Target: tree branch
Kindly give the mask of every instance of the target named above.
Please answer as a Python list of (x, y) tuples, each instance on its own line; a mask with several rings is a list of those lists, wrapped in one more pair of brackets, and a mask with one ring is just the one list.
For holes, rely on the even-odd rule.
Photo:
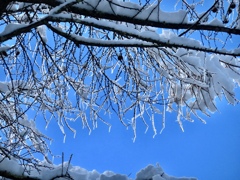
[[(94, 8), (83, 2), (83, 3), (73, 6), (68, 8), (68, 12), (71, 13), (92, 17), (99, 19), (105, 19), (130, 23), (138, 25), (149, 26), (159, 28), (174, 29), (178, 30), (185, 29), (198, 30), (202, 30), (218, 32), (223, 32), (225, 33), (239, 35), (240, 33), (240, 29), (228, 28), (229, 27), (220, 26), (216, 26), (209, 24), (196, 24), (195, 22), (183, 23), (170, 23), (166, 21), (153, 20), (149, 19), (145, 19), (141, 18), (138, 16), (133, 17), (125, 15), (124, 11), (124, 7), (122, 7), (123, 11), (120, 11), (116, 14), (112, 12), (106, 12), (100, 11), (95, 8)], [(22, 0), (19, 2), (30, 2), (34, 4), (35, 3), (44, 3), (53, 7), (55, 7), (61, 4), (63, 3), (61, 1), (53, 0), (48, 0), (50, 1), (45, 0), (41, 1), (42, 0)], [(148, 18), (147, 14), (145, 17)]]
[[(92, 22), (83, 21), (75, 19), (70, 19), (66, 18), (66, 19), (55, 17), (57, 18), (51, 17), (47, 18), (52, 21), (61, 22), (80, 22), (83, 24), (92, 26), (104, 29), (111, 30), (114, 32), (116, 32), (125, 36), (131, 36), (137, 39), (132, 39), (116, 40), (118, 41), (112, 40), (103, 40), (99, 39), (87, 38), (74, 34), (66, 33), (54, 27), (47, 23), (46, 26), (54, 32), (74, 42), (77, 46), (82, 45), (86, 45), (104, 47), (158, 47), (183, 48), (201, 51), (226, 55), (236, 56), (240, 56), (240, 52), (236, 53), (229, 51), (207, 48), (203, 46), (195, 46), (184, 44), (184, 42), (181, 44), (174, 43), (170, 40), (172, 39), (166, 40), (164, 41), (163, 39), (152, 37), (141, 36), (141, 32), (140, 34), (136, 29), (136, 32), (132, 33), (126, 29), (122, 32), (120, 28), (109, 26), (110, 23), (106, 24), (108, 25), (94, 23)], [(178, 38), (183, 38), (181, 37), (175, 37)]]

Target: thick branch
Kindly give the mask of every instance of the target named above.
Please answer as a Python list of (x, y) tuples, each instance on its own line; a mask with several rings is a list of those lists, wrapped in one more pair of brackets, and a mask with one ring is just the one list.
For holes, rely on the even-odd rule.
[(32, 23), (28, 25), (26, 25), (20, 28), (17, 28), (13, 31), (8, 33), (4, 33), (2, 36), (0, 32), (0, 43), (8, 40), (13, 38), (14, 37), (19, 35), (23, 33), (26, 33), (31, 31), (31, 29), (37, 28), (39, 26), (44, 24), (44, 19), (41, 20), (33, 23)]
[[(120, 7), (123, 9), (122, 13), (121, 11), (116, 14), (112, 12), (102, 12), (90, 6), (88, 7), (85, 2), (85, 6), (81, 5), (84, 3), (80, 3), (77, 5), (73, 6), (70, 8), (68, 8), (68, 12), (71, 13), (92, 17), (99, 19), (99, 18), (111, 20), (124, 22), (131, 23), (138, 25), (149, 26), (160, 28), (174, 29), (178, 30), (183, 29), (202, 30), (218, 32), (222, 32), (230, 34), (234, 34), (239, 35), (240, 33), (240, 29), (235, 29), (222, 26), (216, 26), (208, 24), (196, 24), (195, 22), (185, 23), (171, 23), (164, 21), (160, 21), (148, 19), (144, 19), (140, 18), (137, 16), (133, 17), (125, 15), (124, 11), (124, 7)], [(55, 7), (63, 3), (61, 1), (53, 0), (32, 0), (34, 1), (26, 0), (21, 0), (21, 2), (42, 3), (44, 3), (50, 5), (50, 6)]]
[(47, 25), (53, 32), (58, 34), (74, 42), (77, 46), (81, 44), (82, 45), (86, 45), (104, 47), (161, 47), (180, 48), (178, 47), (189, 49), (201, 51), (226, 55), (236, 56), (240, 56), (240, 53), (236, 53), (229, 51), (225, 51), (214, 49), (208, 48), (201, 46), (195, 46), (175, 43), (170, 40), (165, 41), (158, 38), (153, 38), (149, 37), (141, 36), (141, 34), (128, 32), (127, 30), (124, 31), (118, 30), (113, 27), (108, 27), (103, 25), (99, 25), (92, 23), (91, 23), (84, 21), (80, 21), (84, 24), (95, 26), (99, 28), (102, 28), (112, 30), (121, 34), (133, 37), (137, 39), (132, 39), (116, 40), (118, 41), (112, 40), (107, 40), (95, 39), (87, 38), (73, 34), (66, 33), (48, 24)]

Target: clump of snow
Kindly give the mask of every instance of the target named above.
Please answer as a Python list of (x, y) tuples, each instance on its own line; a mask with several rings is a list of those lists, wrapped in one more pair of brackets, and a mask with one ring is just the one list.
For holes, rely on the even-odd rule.
[[(9, 90), (8, 83), (2, 82), (0, 82), (0, 91), (1, 93), (5, 93)], [(1, 48), (0, 51), (1, 53)]]
[(152, 177), (156, 175), (160, 175), (164, 174), (163, 169), (160, 167), (156, 167), (156, 168), (152, 165), (148, 165), (147, 167), (139, 171), (137, 174), (136, 180), (150, 179)]
[(68, 0), (67, 2), (63, 3), (58, 6), (53, 8), (53, 9), (50, 10), (49, 15), (57, 13), (59, 13), (60, 10), (65, 7), (71, 4), (75, 4), (78, 2), (75, 0)]
[(166, 12), (162, 11), (159, 7), (155, 7), (158, 5), (156, 4), (151, 4), (153, 5), (143, 7), (136, 3), (132, 2), (125, 2), (117, 0), (106, 1), (106, 0), (97, 1), (93, 0), (90, 0), (86, 3), (79, 3), (77, 6), (78, 8), (82, 8), (90, 10), (97, 10), (111, 14), (116, 14), (130, 17), (134, 17), (138, 19), (147, 19), (151, 21), (156, 21), (172, 23), (184, 23), (188, 22), (187, 11), (183, 10), (180, 10), (176, 12)]
[[(44, 180), (48, 180), (52, 179), (56, 177), (70, 177), (75, 180), (133, 180), (125, 175), (115, 173), (111, 171), (106, 171), (101, 174), (95, 170), (89, 171), (83, 168), (76, 166), (71, 166), (69, 163), (65, 162), (63, 164), (57, 165), (50, 164), (46, 161), (42, 161), (39, 165), (39, 171), (32, 169), (31, 173), (27, 174), (24, 170), (26, 169), (21, 165), (19, 165), (17, 160), (13, 158), (9, 159), (8, 158), (2, 159), (5, 157), (0, 156), (1, 163), (0, 164), (0, 172), (7, 172), (10, 174), (15, 175), (21, 177), (26, 176), (24, 177), (29, 177), (36, 178)], [(182, 177), (179, 178), (167, 175), (158, 164), (155, 168), (153, 165), (149, 165), (138, 172), (136, 176), (136, 180), (151, 180), (149, 179), (156, 180), (196, 180), (196, 178), (192, 178)]]
[(19, 29), (24, 28), (22, 27), (26, 27), (26, 25), (25, 24), (11, 23), (7, 25), (6, 24), (4, 31), (0, 33), (0, 37), (18, 30)]
[(150, 179), (155, 180), (196, 180), (196, 178), (191, 178), (183, 177), (179, 178), (167, 175), (159, 165), (158, 164), (155, 168), (153, 165), (148, 165), (147, 167), (139, 171), (137, 174), (136, 180), (146, 180)]
[(4, 172), (8, 172), (12, 174), (21, 175), (24, 171), (24, 167), (19, 165), (16, 159), (13, 158), (9, 159), (0, 155), (0, 173), (6, 171)]
[(218, 20), (220, 19), (214, 18), (213, 20), (208, 23), (208, 25), (216, 26), (221, 27), (223, 27), (225, 25), (221, 22), (223, 21)]
[(180, 46), (183, 45), (181, 46), (186, 46), (198, 48), (204, 47), (201, 44), (201, 42), (197, 40), (191, 38), (181, 37), (180, 37), (172, 31), (163, 29), (162, 32), (163, 33), (159, 35), (162, 42), (164, 42), (170, 44), (175, 44)]
[(8, 50), (12, 47), (10, 46), (2, 46), (4, 47), (0, 47), (0, 53), (3, 52), (9, 51)]
[(47, 40), (46, 27), (44, 25), (40, 25), (42, 26), (37, 27), (37, 31), (41, 37), (45, 44), (46, 42), (47, 44)]
[(17, 11), (19, 7), (18, 6), (18, 5), (14, 3), (15, 4), (10, 4), (7, 8), (8, 10), (13, 11)]

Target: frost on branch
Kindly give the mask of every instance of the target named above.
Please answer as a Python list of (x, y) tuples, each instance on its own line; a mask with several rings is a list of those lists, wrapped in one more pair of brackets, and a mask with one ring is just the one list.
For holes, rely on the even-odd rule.
[[(75, 136), (76, 132), (71, 125), (72, 121), (80, 120), (85, 128), (92, 129), (96, 128), (99, 121), (111, 127), (106, 119), (115, 114), (124, 126), (133, 128), (135, 138), (138, 124), (141, 120), (146, 126), (146, 130), (151, 125), (155, 135), (165, 129), (166, 113), (170, 111), (176, 112), (176, 119), (183, 131), (184, 125), (183, 120), (191, 121), (198, 119), (205, 123), (202, 114), (208, 116), (217, 111), (216, 98), (226, 98), (231, 105), (237, 103), (235, 88), (239, 87), (240, 69), (239, 59), (240, 53), (238, 37), (240, 33), (239, 24), (239, 1), (223, 1), (217, 0), (213, 2), (201, 1), (174, 1), (176, 10), (165, 8), (166, 1), (153, 1), (91, 0), (69, 1), (55, 0), (39, 2), (32, 0), (30, 4), (23, 1), (4, 1), (0, 9), (1, 22), (0, 43), (0, 59), (1, 81), (0, 88), (3, 129), (7, 128), (7, 136), (14, 132), (14, 138), (18, 141), (22, 136), (19, 130), (26, 132), (28, 140), (36, 150), (47, 156), (47, 149), (40, 138), (46, 138), (39, 133), (32, 123), (40, 116), (46, 123), (46, 127), (52, 120), (56, 120), (64, 136), (66, 128), (70, 129)], [(11, 130), (13, 123), (6, 126), (6, 122), (14, 122), (20, 128)], [(32, 122), (26, 116), (32, 112), (36, 113)], [(6, 137), (6, 144), (11, 143)], [(160, 121), (159, 116), (163, 117)]]
[(0, 125), (1, 133), (0, 131), (1, 139), (0, 149), (1, 161), (1, 165), (5, 159), (11, 160), (15, 158), (15, 163), (21, 164), (24, 173), (29, 174), (33, 169), (37, 169), (42, 166), (39, 164), (39, 160), (34, 157), (38, 154), (41, 154), (49, 163), (48, 157), (51, 153), (48, 148), (47, 143), (50, 139), (44, 135), (37, 129), (34, 120), (29, 120), (22, 107), (16, 106), (16, 103), (23, 100), (24, 101), (26, 97), (25, 94), (32, 95), (33, 97), (33, 90), (31, 86), (25, 82), (19, 82), (13, 81), (10, 83), (0, 82)]

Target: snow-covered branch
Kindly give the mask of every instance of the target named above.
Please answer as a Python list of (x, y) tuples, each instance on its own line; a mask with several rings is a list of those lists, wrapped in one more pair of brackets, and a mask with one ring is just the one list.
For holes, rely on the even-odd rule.
[[(159, 4), (155, 4), (143, 5), (141, 6), (133, 2), (126, 2), (118, 0), (108, 0), (84, 1), (67, 9), (68, 11), (75, 14), (102, 19), (106, 19), (114, 21), (120, 21), (139, 25), (160, 28), (174, 29), (178, 30), (182, 29), (203, 30), (218, 32), (224, 32), (230, 34), (240, 34), (240, 30), (237, 25), (233, 28), (225, 26), (224, 23), (219, 21), (220, 24), (216, 24), (215, 22), (203, 23), (199, 23), (195, 24), (195, 21), (189, 21), (187, 15), (188, 11), (168, 12), (163, 11), (156, 6)], [(60, 0), (43, 1), (35, 0), (30, 3), (44, 3), (50, 6), (56, 7), (60, 5), (64, 2)], [(189, 6), (188, 8), (192, 8), (192, 12), (194, 9), (194, 3), (193, 6)], [(23, 0), (20, 2), (29, 2), (29, 0)], [(196, 17), (200, 19), (200, 15)], [(213, 5), (218, 3), (214, 2)], [(212, 8), (210, 5), (210, 11)], [(208, 13), (206, 17), (210, 15)]]
[(115, 47), (161, 47), (178, 48), (182, 48), (213, 53), (235, 56), (240, 56), (240, 51), (231, 51), (215, 49), (211, 48), (207, 48), (203, 46), (197, 40), (181, 37), (176, 36), (178, 35), (173, 34), (168, 37), (163, 34), (158, 34), (155, 32), (147, 30), (141, 30), (133, 29), (129, 28), (125, 25), (93, 19), (94, 18), (89, 18), (81, 20), (82, 19), (72, 18), (71, 16), (67, 17), (64, 13), (61, 17), (61, 15), (49, 16), (47, 20), (55, 22), (69, 22), (83, 24), (87, 26), (92, 26), (104, 30), (108, 30), (117, 33), (122, 36), (131, 37), (130, 39), (116, 40), (104, 40), (100, 39), (88, 38), (74, 34), (65, 33), (60, 28), (55, 28), (48, 24), (47, 25), (52, 31), (74, 42), (78, 47), (79, 44), (92, 46)]

